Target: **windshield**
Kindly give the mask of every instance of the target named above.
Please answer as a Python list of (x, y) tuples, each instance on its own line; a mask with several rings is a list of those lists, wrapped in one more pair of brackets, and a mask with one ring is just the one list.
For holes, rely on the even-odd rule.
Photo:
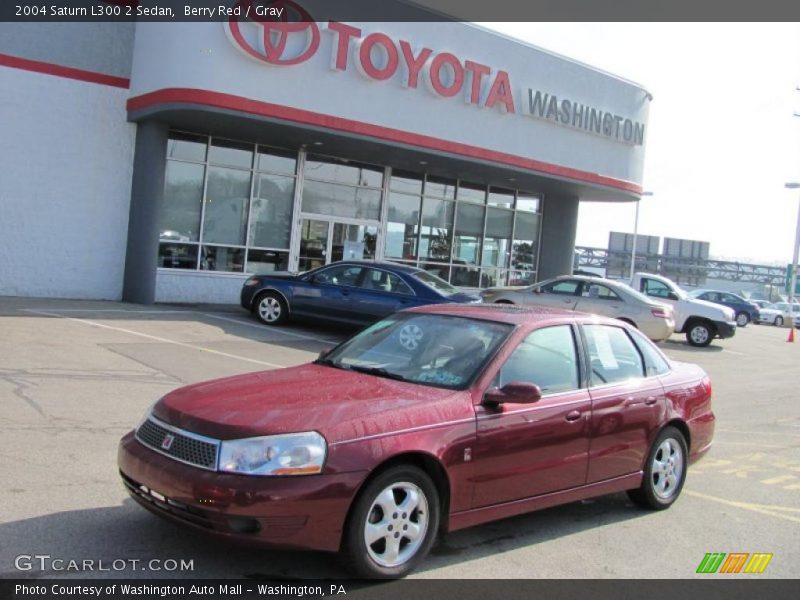
[(389, 317), (365, 329), (317, 362), (335, 367), (421, 384), (454, 389), (463, 389), (472, 381), (514, 327), (508, 324), (444, 315), (401, 313)]
[(453, 295), (458, 293), (461, 291), (444, 280), (426, 271), (420, 271), (413, 274), (414, 277), (423, 283), (441, 293), (448, 295)]

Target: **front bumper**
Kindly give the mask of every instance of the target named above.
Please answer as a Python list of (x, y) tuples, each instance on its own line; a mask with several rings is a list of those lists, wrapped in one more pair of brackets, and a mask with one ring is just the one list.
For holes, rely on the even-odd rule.
[(713, 321), (717, 333), (717, 337), (724, 339), (733, 337), (735, 335), (737, 326), (735, 321)]
[(151, 450), (137, 441), (132, 430), (121, 439), (118, 451), (118, 464), (124, 485), (135, 501), (152, 512), (166, 519), (225, 538), (260, 546), (335, 551), (339, 549), (346, 516), (353, 499), (367, 473), (359, 472), (306, 476), (280, 477), (264, 477), (228, 474), (205, 470), (181, 463)]

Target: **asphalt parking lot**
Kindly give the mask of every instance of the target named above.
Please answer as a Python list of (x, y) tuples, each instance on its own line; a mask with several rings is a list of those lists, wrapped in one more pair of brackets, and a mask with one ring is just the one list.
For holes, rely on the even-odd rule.
[[(340, 330), (303, 326), (266, 328), (235, 307), (136, 306), (109, 302), (0, 298), (0, 551), (0, 577), (167, 577), (334, 578), (347, 576), (334, 556), (322, 553), (271, 552), (228, 546), (155, 518), (128, 498), (116, 472), (117, 440), (140, 420), (147, 407), (168, 391), (188, 383), (255, 370), (274, 369), (308, 361), (346, 335)], [(766, 552), (775, 555), (763, 574), (751, 577), (795, 578), (800, 524), (800, 343), (786, 343), (788, 329), (751, 325), (730, 338), (703, 349), (690, 348), (679, 335), (661, 344), (669, 357), (701, 364), (712, 376), (717, 427), (714, 447), (707, 457), (690, 470), (682, 497), (670, 510), (652, 514), (634, 507), (624, 493), (567, 505), (451, 534), (439, 543), (415, 578), (664, 578), (721, 577), (694, 573), (707, 552)], [(142, 571), (140, 567), (108, 572), (67, 573), (46, 569), (16, 570), (15, 560), (18, 555), (48, 555), (54, 558), (111, 562), (118, 559), (192, 559), (194, 571)]]

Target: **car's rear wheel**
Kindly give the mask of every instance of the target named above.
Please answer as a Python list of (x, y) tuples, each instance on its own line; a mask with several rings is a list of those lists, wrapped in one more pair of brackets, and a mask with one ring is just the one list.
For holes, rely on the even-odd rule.
[(695, 321), (691, 323), (686, 331), (686, 337), (687, 341), (691, 346), (700, 347), (705, 347), (710, 344), (714, 337), (714, 330), (708, 323), (701, 321)]
[(748, 314), (744, 312), (739, 312), (736, 316), (736, 320), (737, 326), (743, 328), (747, 326), (750, 321), (750, 318)]
[(662, 510), (667, 508), (675, 502), (680, 494), (685, 481), (688, 462), (688, 450), (685, 438), (679, 430), (673, 427), (666, 427), (658, 435), (652, 446), (647, 459), (644, 476), (640, 488), (628, 492), (629, 497), (638, 505), (655, 510)]
[(774, 321), (774, 325), (777, 327), (782, 327), (783, 325), (783, 317), (781, 316), (777, 316)]
[(278, 293), (269, 291), (260, 294), (257, 298), (254, 304), (254, 313), (261, 322), (270, 325), (279, 325), (285, 322), (288, 317), (288, 307), (285, 301)]
[(439, 498), (435, 484), (425, 472), (414, 466), (402, 465), (389, 469), (372, 480), (360, 495), (349, 516), (345, 534), (344, 555), (350, 568), (357, 576), (367, 578), (389, 578), (402, 577), (412, 570), (427, 554), (434, 542), (439, 527), (440, 513)]

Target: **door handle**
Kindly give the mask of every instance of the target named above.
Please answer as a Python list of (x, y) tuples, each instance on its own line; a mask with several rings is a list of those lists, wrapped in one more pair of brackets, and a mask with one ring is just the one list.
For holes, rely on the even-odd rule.
[(651, 406), (656, 404), (658, 400), (658, 398), (654, 396), (649, 396), (644, 401), (645, 405)]
[(572, 422), (578, 420), (581, 416), (581, 412), (577, 410), (573, 410), (568, 413), (565, 417), (566, 420)]
[(343, 296), (349, 296), (349, 291), (345, 290), (340, 290), (340, 294)]

